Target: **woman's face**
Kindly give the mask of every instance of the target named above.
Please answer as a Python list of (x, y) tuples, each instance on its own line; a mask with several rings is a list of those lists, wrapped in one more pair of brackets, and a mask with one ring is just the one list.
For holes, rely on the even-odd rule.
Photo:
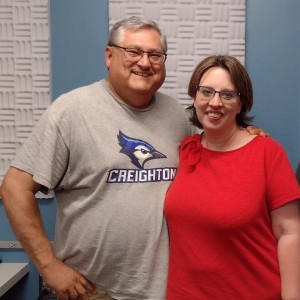
[[(204, 130), (218, 130), (221, 132), (224, 130), (229, 130), (237, 126), (236, 120), (236, 116), (241, 110), (242, 104), (238, 95), (239, 91), (236, 90), (232, 82), (228, 71), (220, 67), (213, 67), (206, 71), (200, 80), (199, 85), (203, 87), (202, 92), (198, 90), (194, 101), (197, 117), (202, 125)], [(217, 93), (210, 99), (209, 95), (214, 93), (213, 90), (219, 92), (230, 92), (221, 94)], [(238, 92), (236, 93), (229, 93), (231, 92)]]

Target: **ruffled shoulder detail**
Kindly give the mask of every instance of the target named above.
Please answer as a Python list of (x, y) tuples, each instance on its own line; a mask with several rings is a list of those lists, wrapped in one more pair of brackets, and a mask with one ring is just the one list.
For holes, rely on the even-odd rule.
[(201, 143), (201, 135), (197, 134), (191, 136), (189, 136), (182, 141), (180, 148), (180, 156), (181, 160), (187, 160), (188, 165), (192, 166), (197, 164), (201, 159), (203, 148), (202, 144)]

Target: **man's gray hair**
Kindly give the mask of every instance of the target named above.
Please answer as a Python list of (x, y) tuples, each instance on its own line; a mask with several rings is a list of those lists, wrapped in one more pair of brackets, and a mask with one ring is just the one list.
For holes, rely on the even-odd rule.
[(124, 34), (124, 30), (129, 30), (136, 31), (142, 29), (152, 29), (158, 32), (160, 36), (161, 43), (164, 52), (167, 52), (167, 40), (166, 36), (162, 30), (156, 22), (152, 20), (137, 16), (130, 16), (132, 17), (125, 18), (115, 23), (110, 32), (108, 39), (108, 45), (114, 44), (118, 44), (122, 38)]

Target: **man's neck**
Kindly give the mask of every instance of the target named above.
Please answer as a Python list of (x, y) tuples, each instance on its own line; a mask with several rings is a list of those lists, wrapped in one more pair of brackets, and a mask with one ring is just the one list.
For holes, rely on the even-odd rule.
[(118, 93), (116, 91), (111, 84), (108, 78), (106, 78), (106, 81), (108, 86), (111, 90), (114, 95), (121, 101), (130, 106), (134, 108), (141, 109), (148, 107), (154, 100), (154, 95), (150, 96), (148, 95), (150, 94), (141, 94), (125, 92), (123, 96), (122, 96)]

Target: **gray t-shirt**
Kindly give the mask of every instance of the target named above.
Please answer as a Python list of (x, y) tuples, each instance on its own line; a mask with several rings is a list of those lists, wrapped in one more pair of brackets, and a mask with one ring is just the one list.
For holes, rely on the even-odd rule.
[(179, 144), (190, 132), (190, 126), (183, 108), (176, 100), (158, 92), (150, 106), (144, 109), (135, 109), (128, 106), (114, 96), (104, 80), (79, 88), (59, 97), (44, 114), (31, 135), (17, 155), (12, 165), (33, 175), (34, 180), (50, 190), (54, 190), (57, 206), (57, 212), (55, 238), (55, 248), (57, 256), (80, 272), (101, 289), (107, 291), (113, 298), (131, 300), (159, 300), (165, 298), (166, 279), (168, 264), (168, 235), (166, 222), (163, 216), (163, 206), (165, 194), (177, 170)]

